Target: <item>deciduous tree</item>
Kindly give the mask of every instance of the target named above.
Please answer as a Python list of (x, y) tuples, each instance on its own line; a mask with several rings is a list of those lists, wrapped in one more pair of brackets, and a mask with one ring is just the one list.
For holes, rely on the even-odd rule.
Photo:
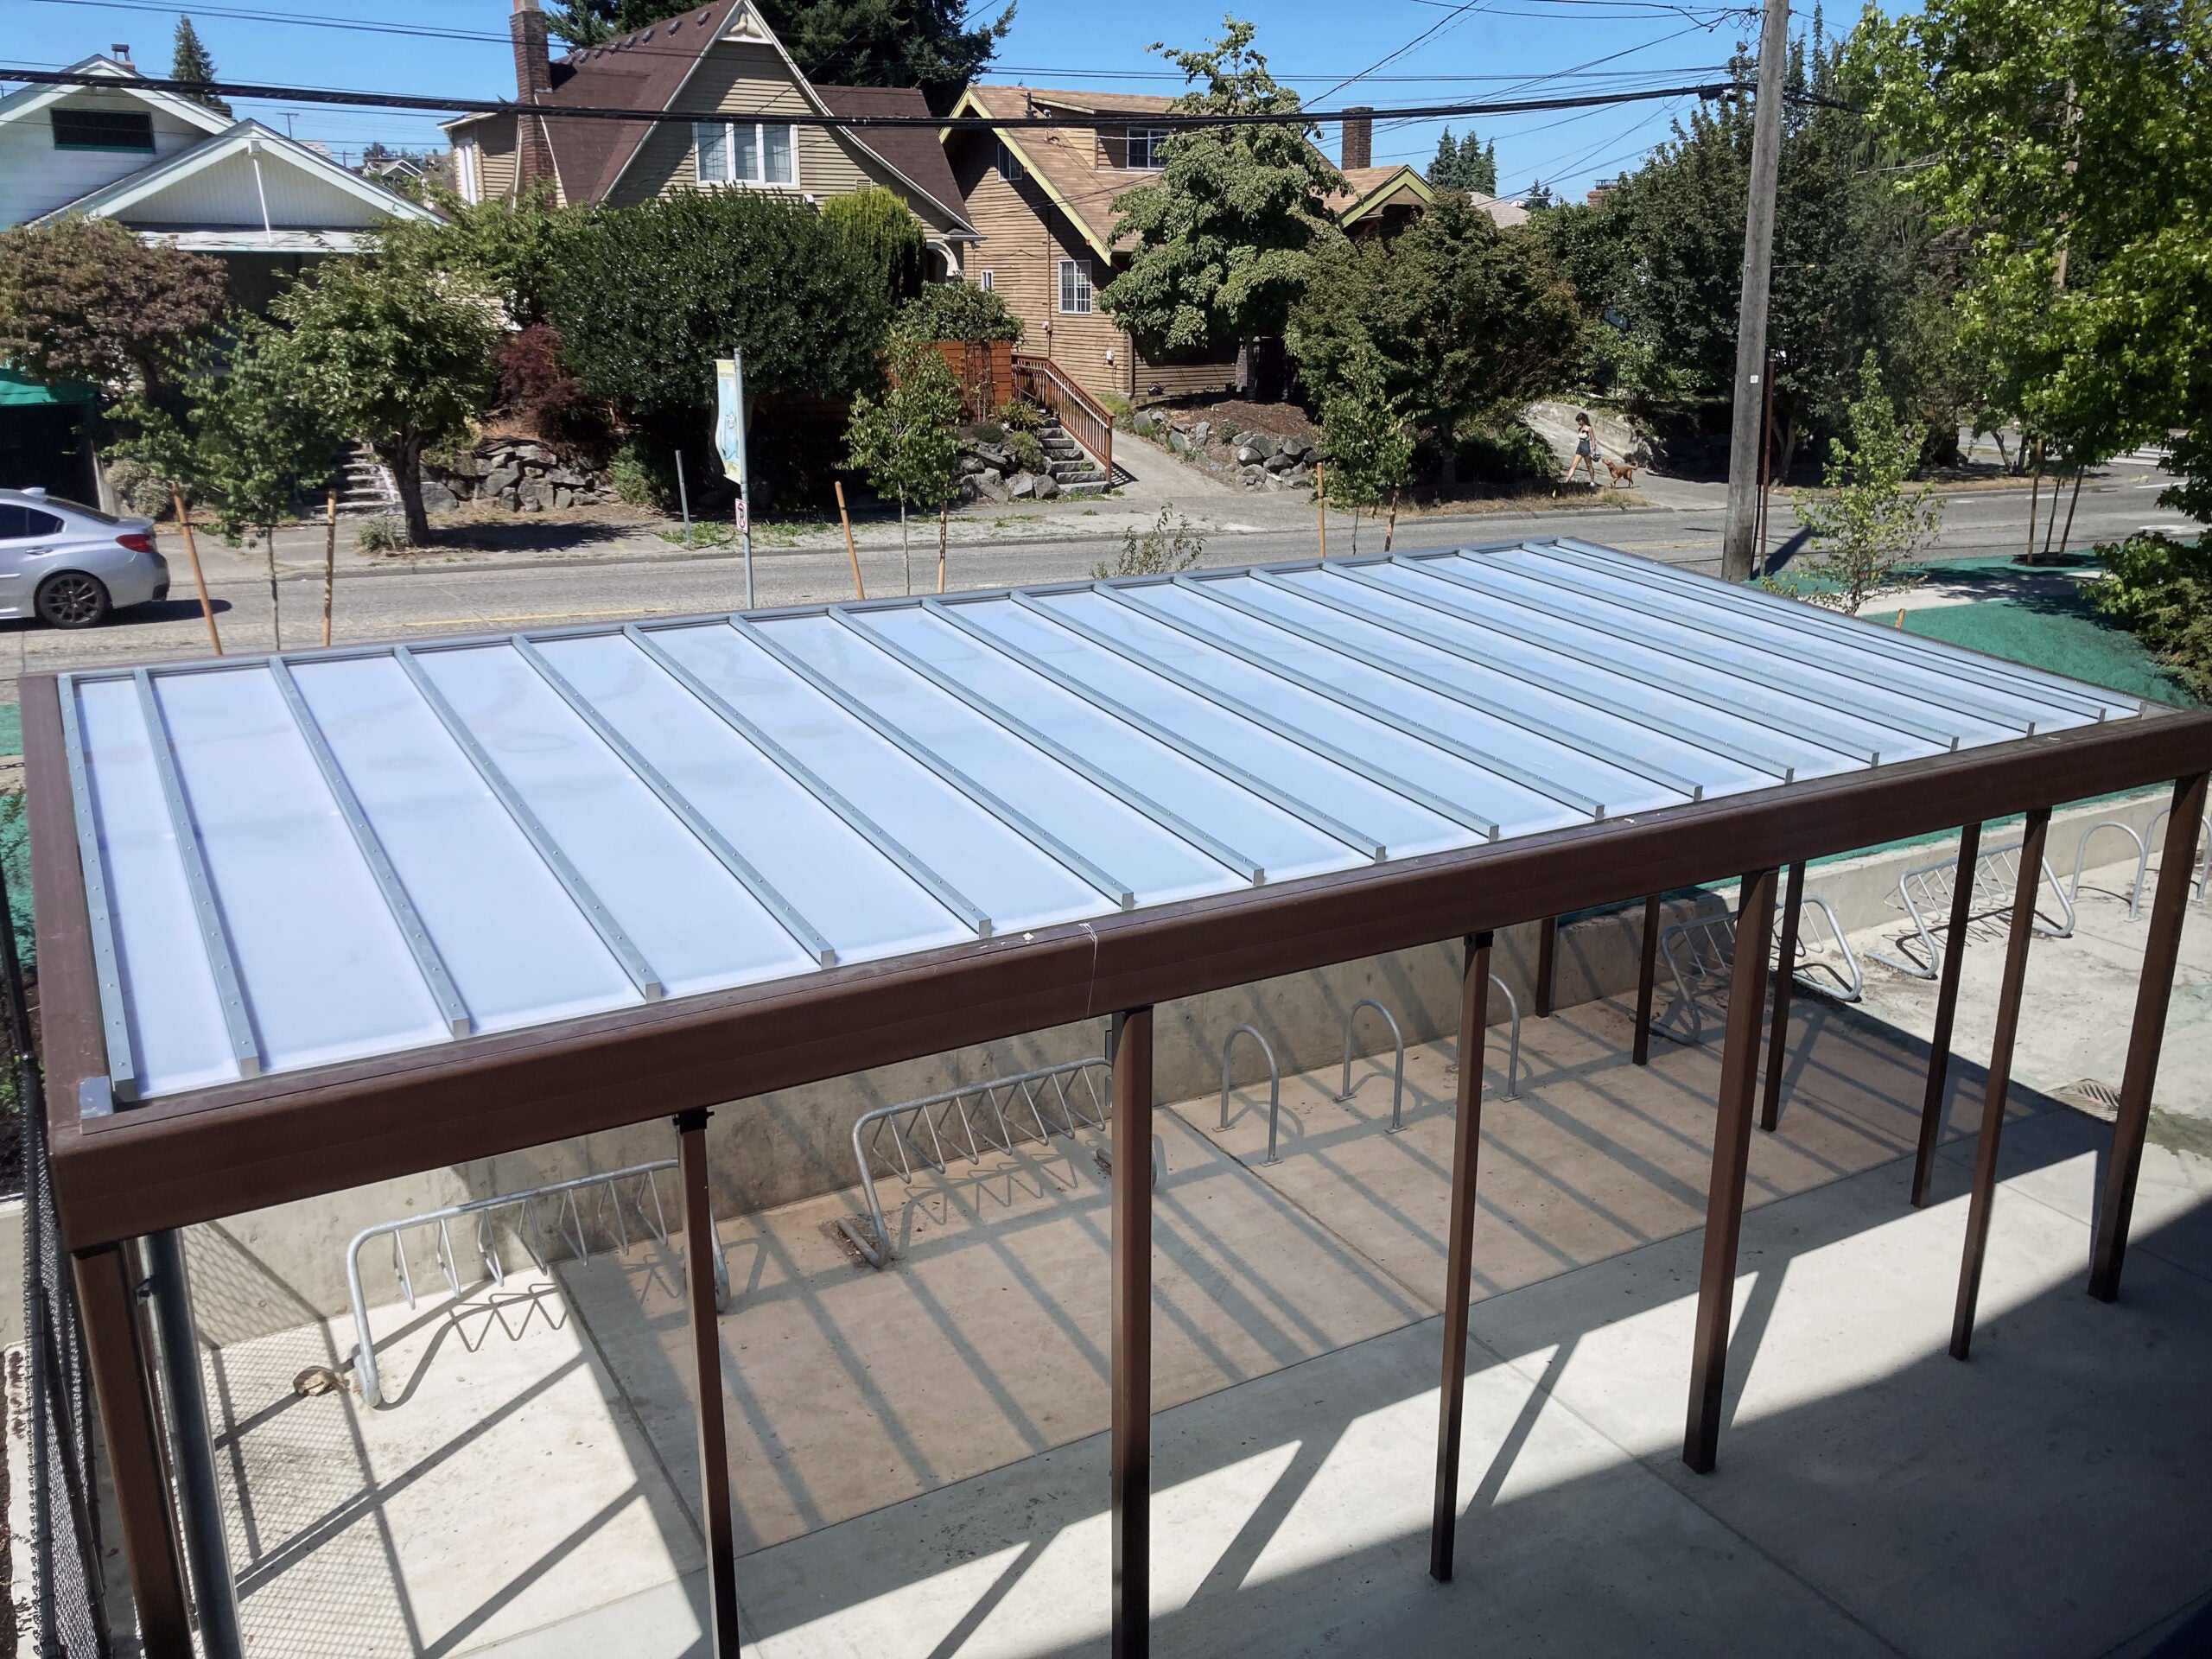
[(912, 593), (908, 518), (910, 505), (936, 509), (949, 499), (958, 452), (956, 429), (961, 409), (961, 387), (939, 353), (924, 342), (901, 340), (892, 344), (892, 383), (879, 398), (855, 397), (848, 429), (848, 466), (865, 474), (876, 493), (899, 501), (906, 590)]
[(226, 308), (226, 276), (220, 261), (164, 245), (148, 245), (112, 220), (75, 217), (48, 224), (19, 225), (0, 232), (0, 360), (41, 379), (89, 381), (117, 396), (156, 385), (177, 353), (211, 337)]

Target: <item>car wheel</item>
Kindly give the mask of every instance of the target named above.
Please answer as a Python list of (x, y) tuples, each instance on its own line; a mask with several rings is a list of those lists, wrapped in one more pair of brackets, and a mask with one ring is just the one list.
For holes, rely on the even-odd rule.
[(35, 604), (38, 616), (53, 626), (72, 629), (98, 626), (107, 619), (112, 608), (105, 585), (90, 575), (73, 571), (60, 573), (48, 579), (37, 590)]

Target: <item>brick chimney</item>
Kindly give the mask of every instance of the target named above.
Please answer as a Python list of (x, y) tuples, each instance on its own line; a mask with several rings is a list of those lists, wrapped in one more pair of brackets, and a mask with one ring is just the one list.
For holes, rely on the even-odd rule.
[(1373, 124), (1371, 106), (1354, 106), (1346, 110), (1342, 122), (1340, 148), (1341, 156), (1340, 167), (1346, 169), (1370, 167)]
[[(536, 0), (515, 0), (511, 25), (518, 104), (539, 103), (552, 87), (547, 22)], [(516, 188), (518, 194), (540, 180), (552, 181), (555, 172), (543, 118), (518, 116)]]

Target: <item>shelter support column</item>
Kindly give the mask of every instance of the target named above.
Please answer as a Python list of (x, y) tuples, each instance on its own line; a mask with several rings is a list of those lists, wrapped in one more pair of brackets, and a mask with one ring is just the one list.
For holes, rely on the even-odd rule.
[(1119, 1020), (1113, 1058), (1110, 1307), (1110, 1382), (1111, 1651), (1114, 1659), (1143, 1659), (1149, 1651), (1149, 1539), (1151, 1382), (1153, 1010), (1148, 1005), (1125, 1012)]
[(162, 1434), (137, 1305), (137, 1279), (124, 1246), (111, 1244), (75, 1255), (73, 1265), (89, 1363), (99, 1406), (117, 1509), (145, 1659), (194, 1659), (185, 1578), (162, 1453)]
[(1544, 918), (1540, 925), (1534, 1000), (1535, 1014), (1541, 1018), (1549, 1018), (1554, 1012), (1558, 917), (1552, 916)]
[(2116, 1300), (2124, 1259), (2196, 846), (2207, 804), (2208, 774), (2199, 773), (2178, 781), (2165, 835), (2114, 1129), (2114, 1138), (2094, 1236), (2089, 1294), (2103, 1302)]
[(1961, 1362), (1968, 1357), (1993, 1205), (2003, 1122), (2008, 1099), (2010, 1074), (2050, 814), (2049, 808), (2030, 811), (2018, 855), (2018, 876), (2012, 904), (1990, 1062), (1986, 1077), (1949, 1353)]
[(691, 1343), (702, 1479), (702, 1518), (708, 1558), (709, 1591), (708, 1650), (714, 1659), (739, 1659), (740, 1646), (732, 1507), (714, 1262), (716, 1239), (711, 1210), (705, 1127), (712, 1113), (702, 1107), (677, 1114), (684, 1236), (685, 1297)]
[(1643, 906), (1632, 1061), (1636, 1065), (1648, 1065), (1662, 896), (1655, 893), (1645, 899)]
[(1771, 1133), (1777, 1128), (1783, 1077), (1787, 1058), (1790, 1010), (1794, 982), (1794, 961), (1798, 938), (1806, 866), (1802, 860), (1789, 867), (1777, 950), (1770, 1033), (1768, 1040), (1764, 1093), (1759, 1116), (1759, 1128)]
[(1459, 1073), (1448, 1220), (1446, 1275), (1443, 1303), (1442, 1367), (1430, 1570), (1433, 1579), (1447, 1583), (1452, 1576), (1471, 1264), (1493, 934), (1486, 931), (1467, 936), (1460, 1010)]
[(1748, 872), (1742, 879), (1733, 976), (1729, 994), (1699, 1293), (1683, 1459), (1696, 1473), (1710, 1472), (1715, 1465), (1753, 1115), (1758, 1081), (1758, 1066), (1776, 901), (1776, 868)]
[(1910, 1192), (1911, 1206), (1924, 1207), (1929, 1199), (1935, 1158), (1941, 1135), (1955, 1022), (1972, 904), (1981, 826), (1978, 822), (1962, 827), (1950, 912), (1944, 941), (1929, 1071)]

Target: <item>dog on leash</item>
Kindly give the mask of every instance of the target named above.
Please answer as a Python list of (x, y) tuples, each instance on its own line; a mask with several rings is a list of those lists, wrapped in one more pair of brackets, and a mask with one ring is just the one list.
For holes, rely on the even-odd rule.
[(1604, 461), (1611, 475), (1613, 487), (1633, 487), (1637, 467), (1632, 461), (1619, 461), (1608, 457)]

